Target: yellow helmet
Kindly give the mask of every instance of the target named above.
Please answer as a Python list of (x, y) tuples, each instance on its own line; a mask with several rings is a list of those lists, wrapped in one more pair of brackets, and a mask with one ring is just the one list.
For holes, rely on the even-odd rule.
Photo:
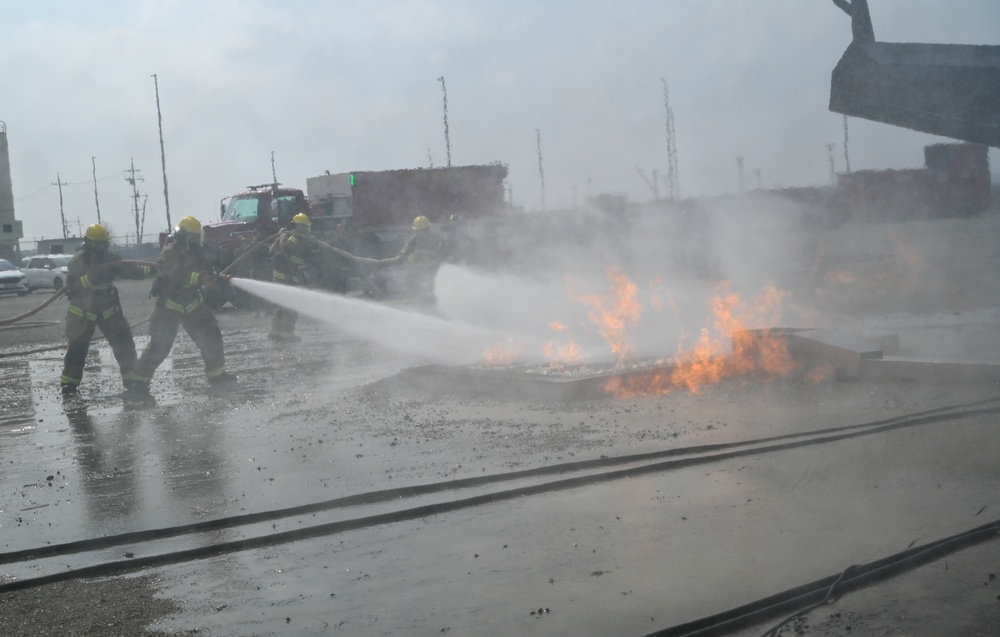
[(187, 242), (195, 241), (193, 242), (200, 244), (202, 240), (202, 226), (199, 220), (192, 216), (186, 216), (179, 221), (178, 225), (175, 229), (175, 234), (181, 235), (184, 234), (189, 235)]
[(429, 219), (425, 216), (422, 215), (415, 218), (413, 224), (412, 228), (415, 230), (422, 230), (427, 229), (431, 226)]
[(85, 232), (85, 238), (91, 241), (107, 241), (111, 238), (109, 232), (105, 226), (96, 222), (95, 224), (89, 225)]
[(177, 229), (181, 229), (187, 232), (201, 234), (202, 226), (199, 220), (192, 216), (186, 216), (179, 221)]
[(303, 225), (311, 227), (311, 222), (309, 218), (306, 214), (302, 213), (297, 213), (292, 219), (293, 223), (297, 225)]

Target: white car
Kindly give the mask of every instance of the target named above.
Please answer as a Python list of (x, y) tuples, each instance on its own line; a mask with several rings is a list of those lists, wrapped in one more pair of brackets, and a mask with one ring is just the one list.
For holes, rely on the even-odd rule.
[(65, 284), (67, 277), (67, 266), (73, 255), (63, 255), (44, 255), (28, 257), (25, 264), (20, 270), (28, 277), (26, 282), (29, 292), (39, 289), (48, 289), (59, 290)]
[(9, 261), (0, 258), (0, 295), (7, 294), (16, 294), (19, 296), (26, 296), (29, 292), (25, 274)]

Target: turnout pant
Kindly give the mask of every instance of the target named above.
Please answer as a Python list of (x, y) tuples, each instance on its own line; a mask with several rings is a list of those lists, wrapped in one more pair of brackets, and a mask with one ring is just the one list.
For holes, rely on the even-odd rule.
[[(272, 320), (271, 333), (271, 337), (286, 338), (294, 336), (295, 329), (299, 315), (298, 313), (278, 305)], [(297, 275), (287, 274), (275, 271), (273, 278), (273, 282), (297, 287), (300, 280)]]
[(191, 309), (171, 309), (158, 302), (151, 316), (149, 328), (150, 340), (139, 359), (132, 373), (134, 379), (148, 384), (157, 369), (170, 352), (181, 325), (199, 349), (204, 363), (206, 376), (211, 379), (226, 372), (222, 336), (215, 315), (205, 304), (201, 303)]
[(271, 334), (275, 336), (284, 338), (294, 336), (295, 329), (299, 314), (278, 305), (272, 320)]
[(72, 310), (77, 309), (74, 305), (66, 317), (65, 332), (69, 342), (64, 358), (64, 367), (60, 381), (62, 385), (79, 385), (82, 379), (86, 356), (94, 335), (95, 328), (99, 328), (111, 347), (114, 356), (119, 366), (123, 381), (128, 379), (136, 364), (137, 358), (136, 350), (131, 329), (119, 306), (113, 306), (101, 314), (88, 313), (81, 311), (79, 315)]

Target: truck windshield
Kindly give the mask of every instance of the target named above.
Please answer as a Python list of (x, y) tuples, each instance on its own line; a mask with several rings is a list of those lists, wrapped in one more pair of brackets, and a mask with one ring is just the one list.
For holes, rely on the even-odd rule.
[(275, 197), (272, 202), (272, 216), (276, 216), (282, 220), (290, 218), (297, 212), (297, 200), (295, 196), (289, 195)]
[(260, 200), (256, 197), (233, 197), (228, 203), (223, 219), (229, 221), (245, 221), (249, 222), (256, 221), (259, 215), (259, 206)]

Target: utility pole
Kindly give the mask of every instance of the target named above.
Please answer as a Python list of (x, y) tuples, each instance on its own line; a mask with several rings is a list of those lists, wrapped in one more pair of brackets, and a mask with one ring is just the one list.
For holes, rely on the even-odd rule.
[(167, 176), (165, 166), (165, 158), (162, 123), (162, 117), (160, 107), (160, 102), (158, 92), (158, 82), (156, 74), (152, 74), (156, 95), (156, 102), (158, 119), (159, 137), (161, 156), (161, 163), (163, 178), (165, 207), (167, 224), (168, 229), (172, 228), (172, 224), (170, 216)]
[(536, 144), (537, 148), (538, 164), (541, 186), (541, 202), (543, 213), (546, 209), (545, 190), (545, 183), (542, 152), (541, 145), (540, 129), (536, 129)]
[(851, 172), (849, 160), (848, 149), (848, 118), (846, 114), (843, 117), (844, 143), (845, 172), (849, 174)]
[(277, 181), (275, 167), (275, 151), (271, 150), (271, 164), (272, 170), (273, 188), (277, 188), (278, 183)]
[(440, 76), (437, 80), (441, 83), (443, 94), (443, 111), (444, 131), (447, 155), (447, 167), (451, 168), (452, 164), (451, 159), (450, 140), (447, 105), (447, 94), (444, 76)]
[(139, 234), (137, 242), (139, 244), (143, 243), (142, 242), (144, 231), (144, 226), (146, 206), (148, 195), (142, 195), (143, 201), (142, 213), (141, 217), (141, 221), (139, 229)]
[(93, 179), (94, 185), (95, 203), (97, 215), (97, 222), (101, 224), (101, 218), (99, 205), (97, 185), (96, 174), (96, 157), (92, 157)]
[(679, 197), (679, 182), (678, 159), (675, 141), (674, 116), (669, 103), (667, 82), (664, 78), (660, 78), (663, 85), (663, 99), (665, 111), (665, 128), (667, 145), (668, 161), (668, 167), (667, 174), (665, 178), (667, 186), (667, 198), (671, 201), (676, 201)]
[(433, 168), (434, 167), (432, 155), (430, 146), (429, 148), (428, 146), (427, 152), (428, 156), (429, 168)]
[(144, 179), (140, 176), (135, 175), (138, 171), (134, 168), (134, 158), (132, 158), (130, 171), (122, 171), (126, 173), (125, 181), (131, 185), (133, 190), (133, 202), (134, 218), (137, 238), (137, 242), (141, 243), (142, 225), (140, 222), (138, 203), (140, 195), (137, 189), (137, 182)]
[(832, 143), (828, 143), (826, 146), (828, 153), (830, 176), (831, 184), (836, 184), (836, 180), (835, 165), (833, 151), (836, 145)]
[(68, 238), (68, 231), (64, 211), (64, 202), (62, 190), (62, 185), (68, 185), (64, 182), (61, 182), (60, 174), (57, 172), (57, 182), (51, 185), (58, 185), (60, 209), (60, 214), (62, 226), (63, 236), (64, 239)]
[(736, 158), (738, 170), (738, 190), (739, 194), (744, 194), (745, 190), (744, 183), (744, 158), (740, 156)]
[(648, 178), (643, 170), (636, 164), (635, 169), (639, 176), (651, 191), (656, 202), (660, 202), (660, 194), (659, 190), (657, 172), (654, 168), (652, 181)]

